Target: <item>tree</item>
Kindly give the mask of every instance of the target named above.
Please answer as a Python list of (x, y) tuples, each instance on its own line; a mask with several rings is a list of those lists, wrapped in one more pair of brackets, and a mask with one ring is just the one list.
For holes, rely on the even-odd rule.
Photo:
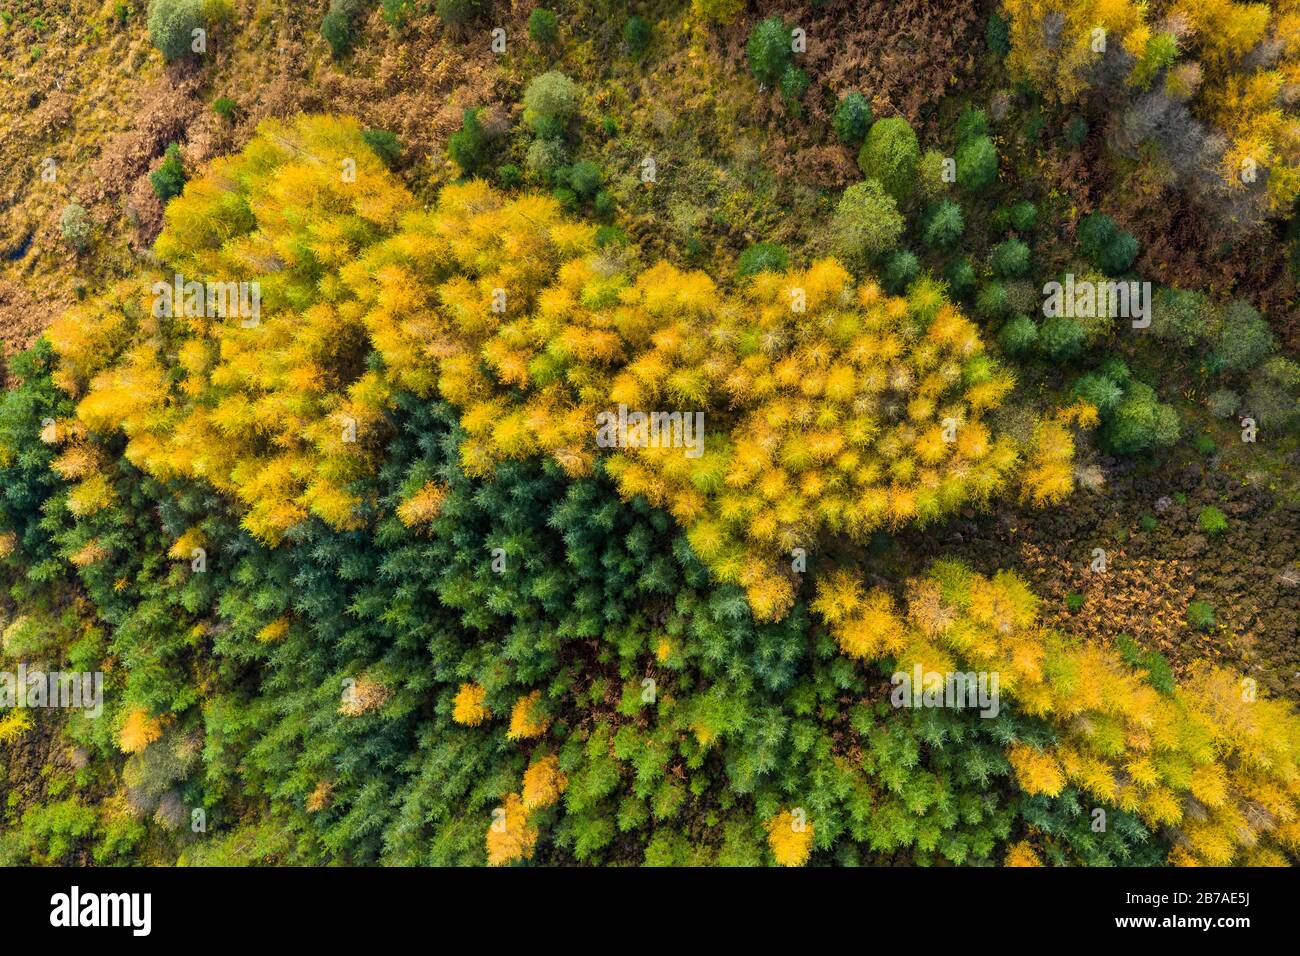
[(770, 88), (777, 85), (790, 62), (792, 41), (792, 31), (784, 23), (780, 16), (771, 16), (761, 21), (751, 30), (747, 44), (747, 55), (750, 71), (760, 83)]
[(919, 144), (915, 133), (905, 119), (892, 117), (876, 121), (870, 128), (859, 155), (859, 167), (868, 179), (878, 181), (888, 194), (901, 204), (910, 196), (915, 184), (916, 172), (920, 157)]
[(957, 186), (966, 192), (975, 196), (987, 189), (997, 180), (998, 158), (996, 149), (988, 136), (975, 136), (959, 146), (955, 157)]
[(873, 121), (873, 115), (869, 101), (860, 92), (850, 92), (841, 99), (835, 111), (832, 123), (837, 136), (844, 143), (855, 146), (861, 144), (865, 138)]
[(448, 155), (460, 168), (462, 175), (471, 176), (478, 172), (487, 157), (487, 144), (481, 125), (478, 120), (478, 111), (474, 109), (466, 109), (463, 113), (462, 128), (451, 135), (448, 141)]
[(150, 184), (156, 196), (163, 203), (180, 194), (186, 181), (186, 176), (178, 145), (172, 142), (166, 149), (163, 162), (149, 177)]
[(558, 21), (554, 12), (540, 7), (535, 7), (530, 14), (528, 20), (528, 29), (531, 39), (540, 46), (552, 46), (558, 41)]
[(837, 248), (854, 263), (872, 259), (894, 248), (903, 232), (904, 222), (895, 201), (875, 179), (849, 186), (838, 201), (833, 228)]
[(526, 88), (523, 99), (524, 111), (524, 120), (536, 130), (548, 121), (562, 128), (577, 111), (580, 93), (579, 88), (569, 77), (557, 71), (552, 71), (534, 78)]
[(84, 252), (89, 246), (92, 230), (91, 222), (88, 214), (84, 207), (76, 203), (71, 203), (64, 207), (59, 220), (61, 234), (65, 242), (75, 251), (79, 253)]
[(637, 14), (629, 17), (624, 27), (623, 38), (630, 55), (634, 58), (638, 58), (642, 56), (650, 43), (652, 32), (649, 22)]
[(1117, 276), (1128, 270), (1136, 257), (1138, 250), (1138, 242), (1132, 235), (1119, 229), (1111, 217), (1103, 213), (1091, 213), (1080, 221), (1077, 234), (1084, 256), (1097, 268), (1109, 276)]
[(191, 52), (194, 30), (207, 28), (204, 0), (151, 0), (147, 18), (147, 26), (151, 41), (163, 54), (166, 60), (171, 61)]

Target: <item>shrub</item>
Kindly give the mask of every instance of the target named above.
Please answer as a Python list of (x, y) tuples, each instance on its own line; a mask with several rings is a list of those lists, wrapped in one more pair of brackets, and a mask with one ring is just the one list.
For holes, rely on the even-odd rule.
[(1119, 230), (1112, 218), (1104, 213), (1092, 213), (1081, 220), (1077, 233), (1079, 242), (1084, 255), (1094, 266), (1109, 276), (1120, 275), (1129, 269), (1137, 255), (1138, 245), (1137, 239), (1127, 232)]
[(447, 154), (460, 168), (464, 176), (473, 176), (487, 158), (487, 142), (477, 115), (477, 109), (468, 108), (463, 111), (462, 127), (448, 138)]
[(1153, 388), (1141, 382), (1129, 381), (1124, 398), (1109, 419), (1103, 418), (1102, 440), (1116, 454), (1131, 455), (1157, 447), (1167, 447), (1175, 443), (1179, 436), (1179, 424), (1177, 414), (1171, 406), (1159, 402)]
[(401, 146), (397, 136), (390, 131), (377, 129), (365, 129), (361, 135), (363, 140), (369, 147), (384, 163), (390, 169), (394, 168), (400, 160), (401, 154)]
[(1028, 246), (1023, 242), (1017, 239), (1010, 239), (999, 244), (992, 249), (991, 265), (994, 272), (1004, 278), (1015, 278), (1023, 275), (1028, 271), (1030, 263), (1030, 254)]
[(633, 15), (626, 22), (623, 33), (624, 42), (631, 56), (637, 58), (644, 54), (651, 40), (652, 30), (648, 21), (639, 16)]
[(1034, 204), (1026, 200), (1021, 200), (1012, 205), (1008, 213), (1008, 219), (1011, 227), (1020, 233), (1026, 233), (1032, 231), (1037, 221), (1037, 209)]
[(524, 110), (523, 119), (537, 132), (549, 131), (556, 126), (548, 127), (547, 120), (562, 129), (577, 111), (580, 94), (579, 88), (569, 77), (557, 71), (551, 71), (534, 78), (526, 88), (523, 99)]
[(1219, 389), (1207, 397), (1206, 404), (1208, 409), (1213, 416), (1220, 418), (1227, 418), (1234, 414), (1241, 405), (1240, 395), (1229, 389)]
[(1050, 359), (1057, 362), (1067, 362), (1077, 357), (1082, 351), (1087, 335), (1086, 331), (1080, 323), (1072, 318), (1059, 316), (1045, 318), (1040, 328), (1039, 345), (1041, 351)]
[(1228, 529), (1228, 522), (1225, 514), (1218, 508), (1211, 505), (1202, 509), (1198, 517), (1198, 522), (1202, 531), (1215, 537)]
[(1255, 366), (1274, 348), (1274, 342), (1270, 328), (1258, 311), (1245, 301), (1235, 299), (1223, 312), (1221, 321), (1210, 343), (1212, 349), (1211, 358), (1212, 367), (1232, 372), (1243, 372)]
[(956, 170), (958, 187), (971, 194), (980, 193), (993, 184), (997, 177), (998, 165), (998, 156), (992, 141), (986, 136), (978, 136), (959, 146), (956, 157)]
[(415, 8), (415, 0), (381, 0), (380, 4), (383, 18), (386, 23), (392, 30), (397, 31), (403, 30)]
[(522, 185), (523, 179), (522, 171), (515, 164), (503, 164), (497, 168), (497, 178), (498, 182), (503, 189), (512, 189)]
[(322, 36), (330, 46), (331, 54), (335, 59), (341, 58), (349, 52), (353, 44), (352, 25), (350, 18), (341, 13), (332, 10), (327, 12), (321, 23), (320, 31)]
[(919, 262), (915, 254), (908, 250), (897, 250), (886, 257), (882, 276), (884, 288), (892, 294), (901, 294), (912, 282), (916, 277), (919, 271)]
[(839, 101), (832, 120), (833, 128), (838, 138), (844, 143), (856, 146), (864, 140), (873, 121), (872, 109), (867, 98), (858, 92), (850, 92)]
[(228, 122), (232, 122), (237, 111), (237, 105), (233, 99), (223, 96), (218, 98), (212, 103), (212, 108), (214, 112)]
[(75, 251), (79, 253), (84, 251), (89, 245), (91, 234), (91, 224), (87, 211), (80, 204), (72, 203), (64, 207), (60, 217), (60, 229), (63, 240)]
[(164, 203), (181, 193), (186, 181), (186, 176), (178, 145), (173, 142), (167, 146), (162, 164), (149, 175), (149, 182), (156, 196)]
[(532, 175), (543, 180), (548, 180), (566, 163), (568, 154), (566, 146), (560, 139), (537, 138), (529, 145), (525, 158), (525, 166)]
[(987, 116), (982, 109), (966, 107), (959, 116), (956, 125), (956, 141), (959, 146), (975, 138), (987, 136), (988, 132)]
[(975, 288), (976, 276), (973, 268), (968, 259), (960, 258), (952, 261), (945, 269), (944, 277), (953, 296), (964, 298)]
[(1069, 613), (1074, 614), (1081, 610), (1085, 606), (1086, 600), (1084, 596), (1076, 592), (1071, 592), (1066, 595), (1065, 602), (1066, 608)]
[(1087, 122), (1080, 116), (1074, 116), (1065, 128), (1064, 137), (1067, 144), (1072, 147), (1077, 147), (1081, 145), (1087, 137), (1089, 129)]
[(574, 164), (568, 171), (567, 181), (575, 193), (580, 197), (586, 199), (593, 197), (600, 190), (602, 183), (602, 175), (598, 166), (592, 162), (584, 160)]
[(984, 283), (976, 297), (975, 308), (979, 314), (989, 319), (997, 319), (1008, 315), (1012, 308), (1009, 294), (1005, 285), (996, 281)]
[(1005, 57), (1010, 51), (1010, 35), (1009, 22), (995, 11), (990, 15), (986, 28), (986, 42), (991, 53), (1000, 58)]
[(788, 103), (797, 107), (798, 101), (802, 98), (808, 87), (810, 82), (808, 75), (804, 70), (791, 63), (787, 65), (781, 75), (780, 84), (781, 93)]
[(1300, 423), (1300, 365), (1288, 358), (1275, 356), (1265, 361), (1253, 374), (1247, 396), (1248, 408), (1259, 424), (1275, 429), (1292, 428)]
[(917, 168), (915, 188), (919, 198), (924, 201), (933, 201), (945, 195), (951, 183), (945, 180), (947, 158), (938, 150), (930, 149), (923, 153)]
[(725, 24), (733, 22), (744, 9), (746, 0), (692, 0), (692, 10), (702, 19)]
[(1097, 408), (1098, 412), (1103, 415), (1108, 415), (1118, 407), (1124, 396), (1124, 387), (1112, 378), (1098, 372), (1092, 372), (1080, 377), (1074, 384), (1073, 394)]
[(1203, 293), (1165, 287), (1156, 291), (1152, 298), (1151, 311), (1151, 332), (1158, 338), (1181, 348), (1190, 348), (1213, 331), (1216, 319), (1212, 305)]
[(964, 230), (964, 220), (961, 208), (958, 204), (949, 200), (943, 200), (934, 207), (926, 221), (923, 230), (923, 242), (932, 248), (949, 248), (961, 237)]
[(850, 263), (858, 265), (893, 249), (904, 229), (904, 221), (894, 200), (876, 180), (869, 180), (849, 186), (843, 193), (837, 205), (833, 228), (837, 247)]
[(787, 250), (779, 244), (765, 242), (751, 245), (739, 257), (737, 268), (737, 277), (744, 278), (763, 272), (785, 272), (789, 266), (789, 258)]
[(1189, 603), (1187, 610), (1187, 620), (1190, 626), (1203, 631), (1209, 631), (1214, 627), (1216, 620), (1214, 608), (1208, 602), (1197, 600)]
[(752, 29), (747, 42), (747, 57), (750, 71), (760, 83), (770, 88), (778, 84), (791, 59), (792, 33), (780, 16), (771, 16), (761, 21)]
[(1012, 317), (1004, 323), (998, 334), (998, 341), (1003, 350), (1014, 356), (1023, 356), (1029, 354), (1038, 343), (1038, 328), (1032, 319), (1025, 315), (1021, 314)]
[(859, 154), (859, 165), (866, 178), (879, 182), (888, 194), (901, 204), (911, 193), (915, 186), (916, 173), (920, 157), (919, 145), (915, 132), (905, 119), (892, 117), (877, 121), (871, 126)]
[(615, 215), (617, 208), (614, 198), (608, 191), (602, 189), (596, 193), (593, 202), (593, 211), (597, 218), (604, 220), (610, 219)]
[(528, 17), (528, 30), (530, 38), (540, 46), (552, 46), (558, 39), (558, 22), (555, 12), (539, 7), (535, 7)]
[(206, 29), (205, 0), (151, 0), (147, 18), (147, 26), (151, 41), (163, 54), (165, 59), (169, 61), (176, 59), (190, 52), (194, 29)]
[(462, 26), (478, 15), (482, 6), (481, 0), (438, 0), (436, 7), (437, 16), (450, 26), (457, 27)]

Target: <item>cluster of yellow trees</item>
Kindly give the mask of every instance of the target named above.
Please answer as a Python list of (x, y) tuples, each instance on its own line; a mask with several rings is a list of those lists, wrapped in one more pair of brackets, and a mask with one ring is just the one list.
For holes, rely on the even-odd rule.
[(1268, 180), (1268, 193), (1273, 211), (1286, 210), (1300, 193), (1300, 128), (1294, 108), (1300, 75), (1300, 1), (1278, 0), (1268, 3), (1225, 0), (1003, 0), (1010, 25), (1010, 68), (1067, 102), (1077, 99), (1089, 85), (1088, 68), (1101, 60), (1097, 31), (1104, 31), (1109, 50), (1116, 44), (1135, 59), (1127, 81), (1134, 88), (1148, 88), (1159, 76), (1172, 100), (1192, 100), (1198, 114), (1226, 135), (1231, 143), (1223, 158), (1223, 175), (1230, 184), (1243, 185), (1243, 166), (1249, 159)]
[(1038, 599), (1014, 573), (1003, 571), (988, 579), (955, 562), (937, 562), (926, 577), (908, 583), (906, 609), (881, 590), (868, 591), (851, 572), (838, 572), (819, 581), (815, 606), (846, 654), (865, 660), (893, 659), (900, 672), (998, 673), (1001, 689), (1022, 712), (1047, 720), (1057, 733), (1054, 745), (1041, 749), (1018, 742), (1007, 753), (1020, 787), (1027, 793), (1054, 796), (1068, 783), (1109, 804), (1135, 813), (1154, 828), (1167, 828), (1173, 835), (1172, 863), (1286, 865), (1281, 849), (1300, 851), (1300, 720), (1283, 701), (1259, 699), (1250, 680), (1209, 665), (1197, 665), (1171, 696), (1162, 695), (1122, 662), (1117, 652), (1107, 647), (1071, 640), (1038, 624)]
[[(723, 581), (744, 585), (758, 618), (778, 618), (792, 605), (794, 549), (811, 550), (825, 530), (861, 539), (876, 528), (933, 520), (971, 501), (984, 501), (1019, 476), (1024, 496), (1043, 504), (1072, 490), (1072, 423), (1087, 423), (1089, 408), (1071, 409), (1025, 435), (997, 434), (988, 417), (1015, 384), (984, 352), (978, 332), (933, 282), (918, 282), (906, 298), (885, 296), (872, 281), (857, 285), (838, 263), (824, 259), (804, 271), (760, 275), (740, 294), (721, 291), (707, 276), (661, 263), (634, 277), (597, 245), (594, 227), (566, 220), (548, 195), (507, 197), (480, 181), (448, 186), (432, 209), (422, 210), (365, 146), (355, 123), (312, 116), (287, 124), (267, 122), (242, 154), (215, 162), (172, 203), (156, 249), (165, 281), (258, 282), (262, 314), (255, 320), (180, 308), (159, 315), (157, 276), (125, 283), (59, 318), (48, 334), (61, 360), (59, 383), (79, 398), (78, 418), (90, 431), (125, 431), (128, 459), (153, 476), (204, 479), (245, 503), (249, 531), (272, 543), (310, 514), (343, 528), (361, 520), (351, 482), (374, 467), (383, 448), (385, 412), (394, 389), (441, 397), (457, 408), (466, 434), (460, 455), (467, 473), (486, 477), (501, 459), (550, 454), (570, 475), (590, 474), (598, 454), (596, 415), (616, 408), (704, 415), (704, 442), (696, 456), (679, 447), (612, 448), (606, 465), (624, 496), (644, 495), (682, 522), (697, 553)], [(437, 513), (437, 488), (402, 511), (409, 522)], [(107, 503), (96, 488), (89, 509)]]

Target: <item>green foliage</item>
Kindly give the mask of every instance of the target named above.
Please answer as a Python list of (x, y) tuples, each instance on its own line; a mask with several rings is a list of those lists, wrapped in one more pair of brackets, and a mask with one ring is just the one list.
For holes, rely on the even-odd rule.
[(1008, 21), (995, 11), (990, 15), (986, 28), (986, 42), (991, 53), (998, 58), (1004, 58), (1010, 51), (1010, 37)]
[(204, 0), (151, 0), (147, 17), (147, 26), (151, 41), (167, 60), (174, 60), (191, 52), (194, 29), (207, 29)]
[(163, 162), (149, 177), (150, 184), (156, 196), (164, 203), (181, 193), (187, 179), (178, 145), (172, 142), (166, 149)]
[(1039, 346), (1044, 355), (1055, 362), (1068, 362), (1078, 357), (1081, 353), (1086, 340), (1086, 332), (1082, 325), (1073, 318), (1058, 316), (1045, 318), (1040, 328)]
[(401, 160), (402, 148), (398, 137), (390, 131), (375, 129), (367, 129), (362, 131), (362, 138), (374, 153), (391, 169), (395, 168)]
[(1217, 321), (1212, 305), (1203, 293), (1164, 287), (1156, 291), (1152, 298), (1150, 331), (1158, 338), (1181, 348), (1190, 348), (1203, 339)]
[(1093, 213), (1080, 220), (1077, 233), (1082, 252), (1091, 264), (1109, 276), (1117, 276), (1127, 271), (1137, 256), (1139, 243), (1131, 234), (1118, 229), (1113, 219), (1104, 213)]
[(994, 272), (1004, 278), (1016, 278), (1022, 276), (1028, 271), (1030, 264), (1030, 250), (1025, 243), (1017, 239), (1010, 239), (999, 244), (992, 250), (991, 265)]
[(641, 16), (633, 15), (628, 18), (623, 31), (623, 40), (632, 58), (638, 58), (642, 56), (649, 45), (652, 35), (652, 29), (648, 21)]
[(1187, 621), (1190, 626), (1199, 630), (1206, 631), (1212, 630), (1216, 622), (1215, 608), (1207, 602), (1198, 600), (1189, 603), (1187, 610)]
[(1202, 531), (1211, 536), (1217, 536), (1227, 530), (1228, 526), (1226, 515), (1216, 507), (1211, 505), (1202, 509), (1198, 517), (1198, 523)]
[(889, 294), (902, 294), (919, 273), (919, 263), (917, 255), (906, 249), (893, 252), (886, 257), (882, 274), (883, 285)]
[(915, 132), (905, 119), (892, 117), (879, 120), (871, 125), (858, 157), (859, 166), (867, 179), (877, 181), (896, 202), (901, 204), (910, 196), (915, 186), (916, 173), (920, 157), (919, 145)]
[(602, 186), (603, 178), (599, 167), (589, 161), (583, 160), (568, 168), (566, 180), (576, 195), (584, 199), (592, 199)]
[(480, 0), (438, 0), (436, 7), (437, 15), (450, 26), (457, 27), (463, 26), (476, 17), (483, 11), (484, 3)]
[(404, 28), (415, 10), (415, 0), (380, 0), (381, 9), (384, 21), (393, 31), (399, 31)]
[(1116, 454), (1131, 455), (1155, 448), (1172, 446), (1178, 440), (1180, 429), (1177, 413), (1171, 406), (1159, 402), (1153, 388), (1143, 382), (1129, 381), (1124, 387), (1124, 396), (1111, 415), (1103, 415), (1102, 439), (1105, 445)]
[(1021, 200), (1011, 206), (1008, 213), (1009, 222), (1012, 228), (1023, 234), (1032, 231), (1037, 221), (1038, 210), (1034, 204), (1026, 200)]
[(945, 269), (944, 278), (952, 296), (959, 298), (966, 298), (975, 287), (976, 279), (974, 268), (968, 259), (964, 258), (954, 259)]
[(979, 137), (986, 137), (988, 133), (988, 125), (986, 113), (981, 109), (968, 107), (959, 115), (956, 126), (956, 141), (959, 146)]
[(497, 168), (497, 180), (501, 188), (506, 190), (518, 188), (523, 182), (523, 175), (521, 170), (516, 166), (512, 164), (503, 164)]
[(213, 101), (212, 108), (214, 112), (228, 122), (233, 122), (238, 109), (236, 102), (228, 97), (222, 96)]
[(833, 228), (835, 241), (839, 251), (851, 266), (859, 266), (895, 248), (905, 224), (894, 200), (876, 180), (869, 180), (849, 186), (838, 201)]
[(1212, 367), (1232, 372), (1243, 372), (1253, 367), (1263, 360), (1275, 346), (1270, 328), (1258, 311), (1245, 301), (1234, 299), (1223, 312), (1221, 320), (1210, 341)]
[(1089, 131), (1088, 124), (1084, 118), (1076, 115), (1070, 121), (1065, 129), (1064, 136), (1066, 142), (1069, 146), (1078, 148), (1086, 139)]
[(531, 12), (528, 19), (528, 29), (530, 38), (539, 45), (544, 46), (554, 45), (559, 37), (558, 20), (554, 12), (537, 6)]
[(1009, 354), (1015, 356), (1024, 356), (1030, 354), (1038, 343), (1038, 328), (1032, 319), (1025, 315), (1019, 314), (1007, 320), (999, 331), (997, 339), (1000, 346)]
[(985, 190), (996, 181), (998, 169), (998, 158), (996, 148), (988, 136), (977, 136), (958, 146), (956, 158), (957, 185), (966, 192), (975, 195)]
[(92, 225), (88, 214), (84, 207), (76, 203), (69, 203), (61, 212), (59, 221), (61, 237), (75, 251), (79, 253), (83, 252), (89, 247), (92, 231)]
[(452, 134), (448, 140), (448, 156), (459, 166), (464, 176), (473, 176), (479, 171), (487, 158), (487, 142), (476, 109), (464, 109), (461, 129)]
[(807, 73), (792, 63), (785, 67), (780, 77), (780, 88), (784, 99), (798, 111), (798, 102), (803, 96), (809, 86), (810, 80)]
[(789, 256), (787, 250), (779, 244), (764, 242), (751, 245), (739, 257), (737, 268), (737, 276), (742, 279), (764, 271), (783, 272), (789, 268)]
[(870, 103), (865, 96), (855, 91), (847, 94), (839, 102), (833, 115), (832, 123), (834, 131), (841, 142), (856, 146), (864, 140), (873, 121), (873, 115)]
[(792, 51), (792, 31), (778, 14), (762, 20), (753, 27), (748, 38), (746, 50), (750, 71), (760, 83), (770, 88), (777, 85), (790, 62)]
[(574, 81), (559, 71), (552, 71), (534, 78), (526, 88), (523, 99), (524, 119), (535, 131), (542, 133), (547, 127), (548, 121), (562, 128), (576, 115), (581, 92)]
[(1300, 364), (1286, 357), (1273, 356), (1262, 363), (1252, 374), (1247, 395), (1247, 402), (1250, 411), (1260, 425), (1272, 429), (1293, 429), (1300, 426)]
[(951, 248), (963, 234), (965, 225), (961, 207), (951, 200), (943, 200), (932, 209), (923, 228), (923, 239), (927, 246), (934, 248)]

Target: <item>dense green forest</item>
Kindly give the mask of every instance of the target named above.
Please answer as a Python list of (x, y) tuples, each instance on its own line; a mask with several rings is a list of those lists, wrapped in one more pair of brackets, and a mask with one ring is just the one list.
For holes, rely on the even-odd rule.
[[(475, 0), (341, 0), (287, 7), (262, 0), (130, 0), (69, 10), (9, 0), (0, 3), (5, 158), (27, 157), (3, 211), (0, 325), (9, 358), (0, 414), (0, 865), (1291, 865), (1300, 850), (1300, 326), (1295, 319), (1300, 265), (1300, 3), (1011, 0), (949, 4), (677, 2), (504, 5)], [(50, 83), (111, 56), (141, 68), (100, 93)], [(49, 674), (102, 680), (92, 706), (28, 692)]]

